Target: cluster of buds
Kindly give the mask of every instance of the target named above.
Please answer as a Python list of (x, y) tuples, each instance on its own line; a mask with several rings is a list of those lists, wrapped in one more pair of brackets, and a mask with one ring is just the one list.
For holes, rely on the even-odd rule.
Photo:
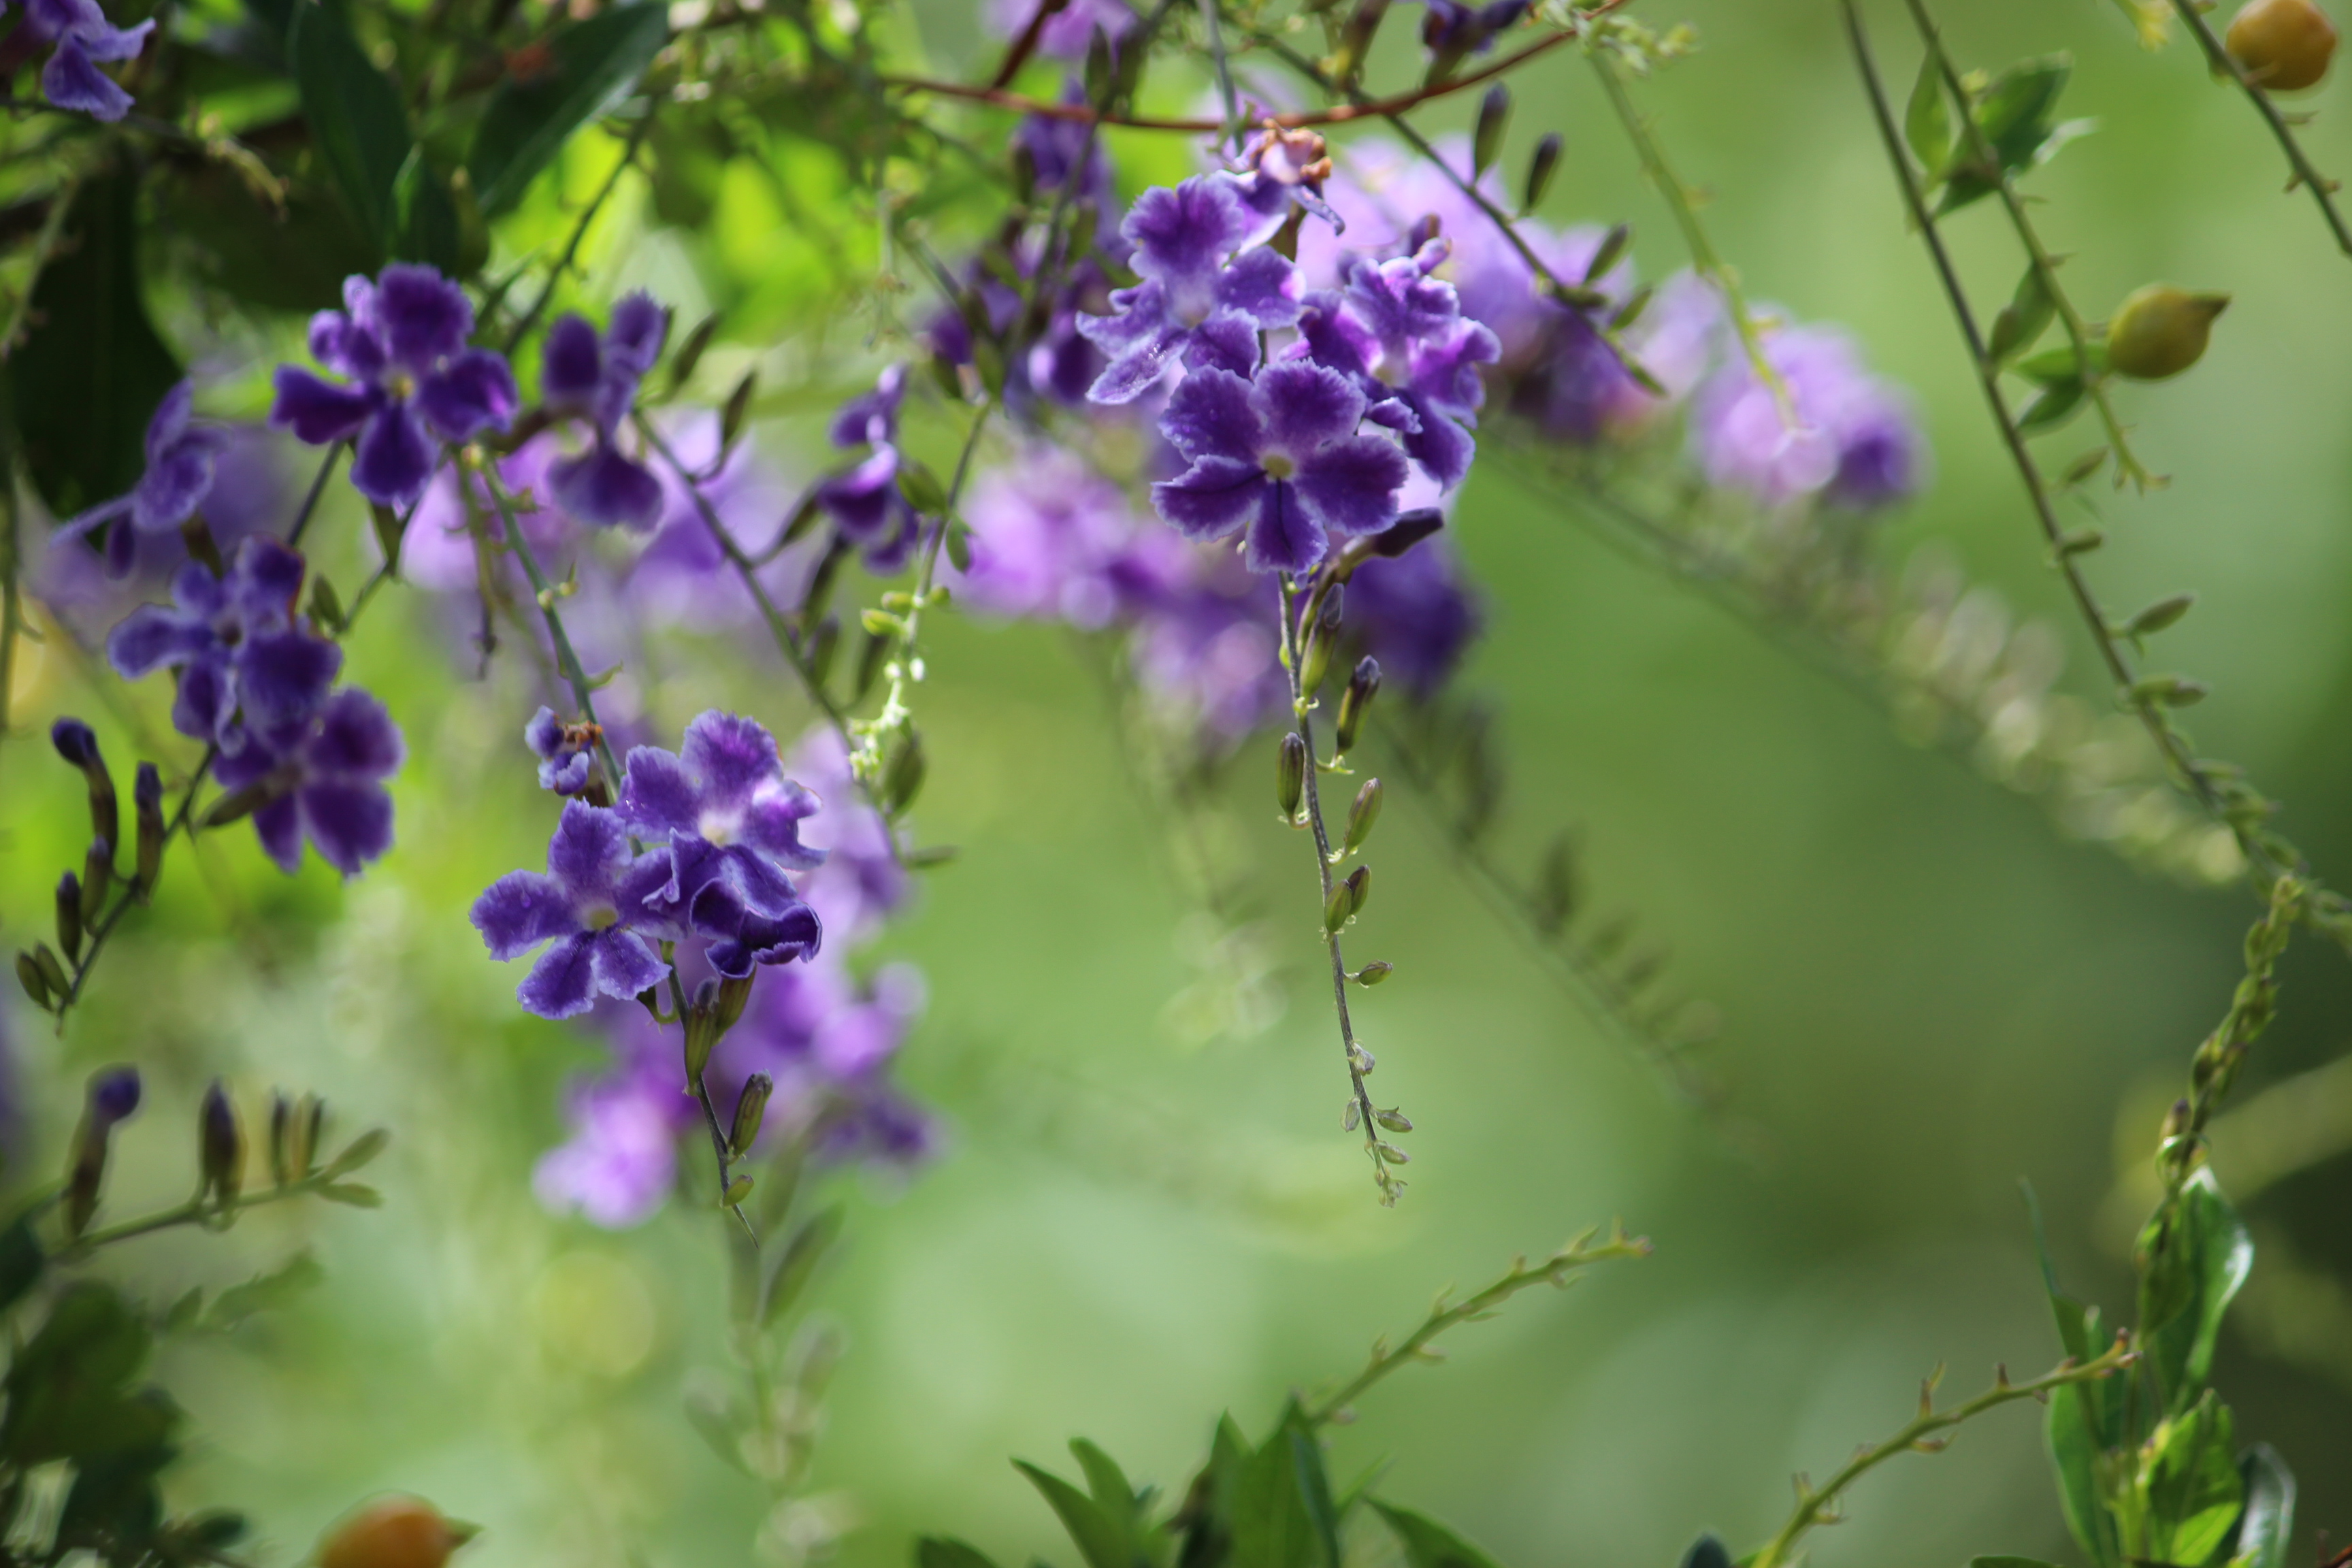
[[(683, 1045), (686, 1092), (709, 1105), (704, 1073), (719, 1040), (740, 1021), (749, 1005), (757, 970), (741, 977), (709, 977), (701, 982), (683, 1010)], [(726, 1129), (719, 1129), (715, 1108), (710, 1110), (714, 1137), (723, 1142), (721, 1207), (736, 1208), (749, 1196), (755, 1183), (750, 1174), (732, 1174), (725, 1166), (746, 1158), (759, 1137), (773, 1083), (769, 1074), (754, 1073), (744, 1082)], [(663, 1021), (656, 994), (650, 989), (637, 998), (657, 1022)]]
[(21, 986), (38, 1008), (61, 1014), (78, 995), (87, 944), (91, 956), (129, 902), (147, 900), (159, 873), (167, 830), (162, 809), (163, 780), (152, 763), (139, 765), (133, 793), (136, 847), (132, 872), (126, 880), (117, 867), (117, 847), (121, 840), (121, 811), (114, 782), (90, 727), (68, 717), (54, 723), (50, 738), (59, 756), (84, 774), (93, 836), (79, 873), (69, 868), (61, 876), (55, 892), (56, 948), (44, 942), (16, 953), (16, 969)]

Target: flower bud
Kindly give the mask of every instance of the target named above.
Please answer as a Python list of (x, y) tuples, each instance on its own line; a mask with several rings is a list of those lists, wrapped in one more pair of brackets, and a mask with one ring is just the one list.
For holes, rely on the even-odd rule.
[(293, 1108), (282, 1090), (273, 1089), (270, 1100), (268, 1129), (268, 1156), (272, 1180), (281, 1189), (299, 1178), (300, 1174), (292, 1169), (289, 1160)]
[(1341, 699), (1337, 721), (1337, 751), (1343, 754), (1353, 748), (1369, 705), (1380, 689), (1382, 675), (1377, 659), (1368, 654), (1358, 662)]
[(1391, 1108), (1374, 1111), (1374, 1118), (1381, 1127), (1392, 1132), (1404, 1133), (1412, 1131), (1412, 1123), (1399, 1109)]
[(50, 1010), (52, 998), (45, 975), (31, 952), (19, 950), (16, 956), (16, 972), (23, 989), (36, 1005), (45, 1011)]
[(1351, 1098), (1346, 1103), (1343, 1110), (1343, 1131), (1352, 1132), (1360, 1123), (1360, 1110), (1357, 1100)]
[(1361, 986), (1370, 987), (1382, 983), (1393, 973), (1394, 965), (1385, 961), (1377, 961), (1362, 966), (1352, 977)]
[(1359, 0), (1345, 26), (1332, 75), (1344, 83), (1351, 82), (1360, 72), (1388, 7), (1388, 0)]
[(2336, 28), (2313, 0), (2251, 0), (2231, 21), (2225, 37), (2225, 47), (2255, 85), (2273, 91), (2295, 91), (2316, 85), (2327, 73), (2337, 41)]
[(37, 942), (33, 951), (33, 958), (47, 986), (61, 1005), (72, 994), (72, 984), (54, 951), (46, 942)]
[(66, 718), (57, 721), (51, 731), (52, 742), (60, 756), (84, 773), (94, 836), (111, 845), (120, 842), (119, 807), (112, 780), (103, 762), (94, 732), (79, 720)]
[(62, 1204), (65, 1226), (68, 1238), (77, 1238), (87, 1230), (98, 1206), (104, 1179), (112, 1127), (136, 1111), (141, 1097), (141, 1084), (136, 1068), (121, 1067), (103, 1068), (89, 1079), (84, 1113), (75, 1136)]
[(715, 1005), (719, 1030), (722, 1035), (739, 1022), (747, 1006), (756, 976), (756, 971), (740, 978), (722, 978), (717, 994)]
[(732, 1119), (730, 1147), (733, 1158), (741, 1159), (749, 1154), (761, 1131), (766, 1108), (773, 1088), (772, 1079), (766, 1073), (754, 1073), (746, 1080), (737, 1100)]
[(297, 1182), (308, 1178), (313, 1168), (316, 1153), (322, 1142), (326, 1103), (316, 1095), (305, 1094), (296, 1107), (289, 1129), (287, 1157), (288, 1168)]
[(453, 1551), (479, 1532), (478, 1527), (446, 1519), (432, 1504), (415, 1497), (394, 1495), (375, 1500), (345, 1517), (321, 1540), (313, 1556), (318, 1568), (443, 1568)]
[(1414, 545), (1441, 531), (1444, 525), (1444, 516), (1441, 509), (1423, 508), (1403, 513), (1388, 528), (1370, 540), (1370, 553), (1384, 558), (1400, 558)]
[(1352, 853), (1363, 846), (1378, 818), (1383, 800), (1383, 788), (1377, 777), (1365, 781), (1351, 804), (1345, 831), (1343, 853)]
[(1320, 687), (1335, 647), (1344, 614), (1345, 585), (1335, 582), (1324, 592), (1316, 618), (1307, 634), (1301, 675), (1301, 690), (1310, 696)]
[(1302, 802), (1307, 757), (1306, 742), (1295, 731), (1282, 735), (1277, 754), (1277, 805), (1283, 822), (1297, 824)]
[(2150, 285), (2136, 291), (2122, 303), (2108, 325), (2106, 363), (2116, 374), (2141, 380), (2163, 379), (2179, 374), (2196, 363), (2207, 349), (2212, 322), (2231, 301), (2225, 294), (2194, 294), (2169, 285)]
[(1350, 917), (1361, 911), (1368, 901), (1370, 873), (1368, 866), (1359, 865), (1341, 884), (1349, 893)]
[(1530, 158), (1523, 191), (1522, 211), (1530, 211), (1539, 205), (1556, 172), (1565, 144), (1558, 132), (1550, 132), (1540, 138)]
[(199, 1140), (201, 1190), (214, 1196), (224, 1211), (233, 1206), (242, 1189), (245, 1157), (245, 1137), (240, 1118), (222, 1079), (215, 1079), (207, 1088), (200, 1106)]
[(1334, 886), (1328, 899), (1323, 917), (1324, 929), (1327, 934), (1335, 934), (1345, 926), (1351, 915), (1352, 897), (1349, 885), (1343, 881)]
[(1481, 175), (1496, 162), (1508, 121), (1511, 104), (1508, 88), (1497, 81), (1483, 97), (1475, 127), (1473, 141), (1473, 176)]
[(1402, 1164), (1410, 1163), (1410, 1156), (1404, 1152), (1383, 1141), (1375, 1141), (1373, 1148), (1380, 1160), (1391, 1164)]
[(86, 854), (80, 889), (82, 921), (86, 928), (94, 925), (101, 912), (112, 881), (112, 846), (104, 839), (94, 840)]
[(720, 1205), (726, 1208), (736, 1208), (750, 1195), (754, 1184), (754, 1178), (748, 1174), (734, 1176), (721, 1195)]
[(56, 927), (58, 942), (69, 963), (79, 963), (82, 938), (82, 895), (79, 879), (69, 870), (62, 874), (55, 893)]
[(1372, 1054), (1359, 1042), (1352, 1041), (1349, 1044), (1347, 1055), (1351, 1070), (1360, 1076), (1370, 1075), (1375, 1068), (1376, 1061)]
[(919, 793), (927, 773), (927, 758), (919, 733), (910, 726), (886, 769), (882, 784), (882, 805), (887, 814), (894, 817), (908, 809)]
[(703, 1076), (718, 1039), (716, 981), (705, 980), (698, 988), (687, 1008), (684, 1019), (683, 1057), (688, 1091), (694, 1092), (701, 1087)]
[(150, 896), (159, 876), (167, 828), (162, 808), (163, 788), (159, 770), (152, 763), (140, 763), (133, 789), (137, 839), (133, 892), (142, 902)]

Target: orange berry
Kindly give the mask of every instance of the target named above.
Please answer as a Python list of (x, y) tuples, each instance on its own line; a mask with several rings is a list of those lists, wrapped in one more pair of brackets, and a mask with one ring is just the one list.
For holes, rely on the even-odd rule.
[(2150, 285), (2134, 292), (2117, 310), (2107, 328), (2106, 360), (2112, 371), (2133, 379), (2156, 380), (2177, 374), (2194, 365), (2207, 349), (2212, 321), (2229, 304), (2228, 295), (2193, 293), (2168, 285)]
[(2231, 21), (2225, 37), (2227, 49), (2257, 85), (2273, 91), (2292, 91), (2314, 87), (2326, 75), (2337, 41), (2337, 30), (2314, 0), (2251, 0)]
[(476, 1527), (447, 1520), (431, 1502), (394, 1493), (366, 1502), (339, 1521), (321, 1541), (314, 1556), (318, 1568), (443, 1568), (454, 1550), (477, 1533)]

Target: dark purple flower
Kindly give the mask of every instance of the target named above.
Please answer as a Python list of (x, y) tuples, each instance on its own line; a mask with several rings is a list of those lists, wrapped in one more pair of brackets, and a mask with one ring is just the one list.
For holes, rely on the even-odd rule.
[(1191, 177), (1176, 187), (1147, 189), (1121, 226), (1121, 235), (1135, 247), (1131, 266), (1145, 281), (1110, 295), (1115, 315), (1081, 317), (1078, 326), (1112, 361), (1087, 393), (1094, 401), (1114, 405), (1130, 402), (1156, 384), (1176, 362), (1192, 368), (1213, 366), (1245, 374), (1257, 363), (1258, 332), (1294, 324), (1298, 320), (1301, 280), (1290, 261), (1266, 246), (1242, 248), (1265, 227), (1265, 220), (1249, 207), (1233, 177), (1218, 174)]
[(137, 679), (160, 668), (177, 668), (181, 672), (173, 713), (174, 727), (184, 735), (217, 743), (227, 755), (242, 751), (251, 731), (281, 730), (307, 720), (325, 699), (342, 661), (339, 646), (312, 634), (295, 610), (305, 572), (303, 557), (267, 535), (253, 535), (240, 543), (225, 581), (198, 562), (184, 564), (173, 582), (173, 607), (142, 605), (114, 628), (106, 644), (110, 664), (124, 679)]
[(193, 426), (193, 385), (184, 380), (164, 395), (151, 420), (145, 437), (146, 469), (131, 492), (86, 511), (60, 526), (57, 539), (73, 539), (126, 516), (130, 525), (109, 535), (105, 552), (109, 574), (119, 579), (130, 574), (138, 535), (173, 532), (195, 514), (213, 485), (215, 458), (227, 441), (225, 431)]
[[(1125, 0), (1069, 0), (1045, 18), (1039, 31), (1036, 47), (1038, 54), (1067, 59), (1081, 59), (1088, 53), (1094, 34), (1099, 29), (1114, 46), (1138, 25), (1138, 15)], [(998, 31), (1009, 39), (1024, 33), (1045, 0), (990, 0), (989, 17)]]
[(40, 74), (44, 97), (58, 108), (87, 113), (100, 121), (121, 121), (133, 103), (130, 94), (98, 69), (96, 62), (125, 60), (137, 57), (155, 24), (150, 19), (126, 30), (109, 24), (96, 0), (26, 0), (26, 19), (22, 26), (36, 41), (54, 41), (56, 47)]
[(1347, 584), (1344, 628), (1358, 647), (1377, 658), (1386, 677), (1400, 682), (1416, 700), (1426, 700), (1446, 682), (1480, 628), (1480, 612), (1449, 545), (1441, 538), (1426, 540), (1397, 559), (1375, 556), (1356, 565)]
[(383, 782), (398, 770), (405, 752), (401, 731), (379, 700), (362, 689), (348, 687), (331, 697), (313, 714), (292, 725), (252, 734), (241, 752), (222, 757), (215, 769), (219, 784), (233, 795), (249, 791), (259, 802), (251, 814), (263, 850), (289, 876), (298, 871), (306, 837), (323, 859), (348, 879), (393, 846), (394, 805)]
[(1517, 24), (1529, 10), (1529, 0), (1496, 0), (1483, 6), (1465, 5), (1456, 0), (1424, 0), (1426, 10), (1423, 29), (1423, 46), (1438, 59), (1457, 61), (1470, 54), (1486, 51), (1499, 33)]
[(1192, 465), (1181, 476), (1152, 486), (1160, 515), (1188, 537), (1206, 541), (1245, 530), (1245, 556), (1253, 571), (1305, 573), (1321, 562), (1329, 534), (1351, 536), (1379, 531), (1396, 518), (1398, 490), (1407, 478), (1406, 460), (1394, 443), (1357, 432), (1368, 408), (1366, 395), (1337, 371), (1299, 360), (1268, 365), (1253, 381), (1218, 368), (1192, 370), (1176, 388), (1161, 423), (1162, 432)]
[(887, 574), (903, 565), (918, 537), (919, 518), (897, 483), (902, 460), (897, 447), (898, 418), (906, 386), (906, 366), (895, 363), (884, 370), (874, 389), (842, 405), (829, 430), (833, 444), (843, 448), (869, 447), (868, 456), (819, 484), (816, 496), (845, 540), (858, 547), (870, 569)]
[(647, 293), (628, 294), (615, 306), (609, 330), (601, 336), (585, 318), (572, 313), (560, 318), (550, 330), (544, 351), (541, 389), (550, 412), (584, 416), (594, 428), (593, 442), (586, 451), (551, 463), (547, 476), (553, 500), (571, 515), (591, 524), (650, 528), (661, 517), (664, 497), (658, 479), (646, 466), (621, 451), (614, 441), (617, 429), (629, 415), (641, 380), (659, 358), (667, 326), (667, 315)]
[(668, 909), (713, 942), (712, 962), (721, 973), (739, 978), (757, 963), (781, 963), (814, 953), (822, 940), (821, 925), (785, 872), (821, 865), (823, 854), (801, 845), (798, 824), (819, 809), (816, 796), (785, 776), (775, 741), (757, 721), (713, 710), (689, 722), (680, 754), (643, 745), (629, 752), (617, 810), (634, 832), (669, 839), (671, 874), (661, 893)]
[(544, 942), (553, 942), (518, 989), (524, 1008), (544, 1018), (565, 1018), (588, 1011), (598, 994), (626, 1000), (658, 984), (671, 970), (654, 942), (683, 935), (676, 923), (656, 910), (671, 873), (667, 852), (633, 850), (626, 826), (615, 811), (568, 801), (549, 847), (547, 874), (518, 870), (499, 879), (475, 903), (470, 916), (495, 959), (509, 962)]
[(270, 423), (312, 446), (356, 437), (351, 479), (362, 496), (383, 504), (405, 509), (421, 495), (434, 468), (434, 442), (464, 443), (485, 431), (508, 429), (519, 400), (511, 371), (501, 355), (466, 344), (474, 324), (473, 308), (462, 290), (430, 267), (402, 263), (386, 267), (374, 283), (355, 275), (344, 282), (345, 310), (319, 312), (310, 324), (310, 347), (318, 362), (349, 380), (334, 384), (293, 365), (278, 367)]
[(525, 727), (525, 742), (540, 760), (538, 777), (541, 787), (563, 795), (578, 795), (586, 788), (595, 763), (597, 727), (592, 724), (566, 724), (551, 710), (542, 705)]
[(86, 1103), (88, 1118), (100, 1132), (134, 1114), (142, 1100), (142, 1082), (137, 1068), (120, 1066), (103, 1068), (93, 1074), (88, 1082)]
[(73, 766), (87, 769), (100, 763), (100, 752), (95, 731), (85, 722), (70, 716), (54, 721), (51, 731), (52, 744), (60, 757)]

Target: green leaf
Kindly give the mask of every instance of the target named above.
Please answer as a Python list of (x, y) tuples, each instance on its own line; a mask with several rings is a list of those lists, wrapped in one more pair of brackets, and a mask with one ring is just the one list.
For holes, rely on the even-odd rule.
[(82, 1280), (58, 1297), (45, 1323), (12, 1362), (5, 1381), (7, 1411), (0, 1420), (0, 1455), (26, 1468), (62, 1458), (83, 1465), (155, 1448), (167, 1441), (178, 1417), (176, 1407), (161, 1390), (122, 1391), (147, 1355), (152, 1335), (147, 1324), (111, 1286)]
[(380, 1156), (391, 1142), (391, 1133), (384, 1128), (374, 1128), (364, 1132), (349, 1144), (331, 1161), (321, 1173), (323, 1179), (331, 1180), (358, 1171)]
[(2090, 344), (2087, 353), (2078, 354), (2073, 343), (2061, 344), (2021, 361), (2011, 368), (2030, 380), (2051, 386), (2080, 382), (2086, 374), (2095, 375), (2104, 373), (2106, 367), (2104, 348), (2098, 343)]
[(308, 311), (340, 307), (343, 279), (373, 268), (377, 259), (367, 238), (336, 196), (313, 180), (290, 181), (282, 212), (260, 199), (235, 172), (219, 163), (206, 163), (175, 170), (158, 185), (159, 223), (176, 238), (175, 248), (206, 287), (232, 299), (272, 311)]
[[(2011, 302), (1998, 314), (1987, 350), (1995, 363), (2004, 363), (2030, 347), (2048, 327), (2055, 313), (2054, 302), (2044, 288), (2041, 268), (2030, 265), (2017, 286)], [(2073, 374), (2074, 362), (2070, 358), (2066, 374)]]
[(1059, 1518), (1089, 1568), (1132, 1568), (1123, 1531), (1088, 1496), (1058, 1477), (1027, 1462), (1015, 1459), (1014, 1466), (1033, 1482)]
[(2025, 435), (2037, 435), (2061, 426), (2079, 410), (2085, 395), (2085, 389), (2080, 381), (2069, 381), (2044, 387), (2017, 416), (2018, 428)]
[(1938, 211), (1947, 214), (1997, 190), (2000, 179), (2031, 166), (2055, 132), (2052, 113), (2071, 75), (2072, 58), (2060, 55), (2025, 61), (2008, 68), (1992, 80), (1969, 110), (1997, 164), (1997, 173), (1975, 167), (1954, 172)]
[(716, 1457), (737, 1472), (747, 1475), (751, 1473), (742, 1457), (740, 1436), (728, 1413), (709, 1399), (690, 1395), (684, 1401), (684, 1408), (689, 1423)]
[(527, 79), (510, 75), (494, 93), (475, 137), (467, 165), (483, 211), (493, 216), (511, 206), (575, 131), (610, 112), (633, 88), (667, 39), (667, 7), (657, 4), (624, 5), (558, 28), (547, 37), (548, 64)]
[(1221, 1416), (1213, 1436), (1209, 1458), (1193, 1483), (1179, 1517), (1186, 1521), (1179, 1554), (1180, 1568), (1224, 1567), (1234, 1539), (1233, 1515), (1252, 1449), (1229, 1415)]
[(2293, 1530), (2296, 1489), (2294, 1477), (2278, 1455), (2267, 1444), (2256, 1443), (2240, 1458), (2240, 1471), (2245, 1495), (2244, 1508), (2221, 1555), (2234, 1568), (2286, 1568)]
[(1953, 125), (1937, 57), (1931, 50), (1923, 59), (1921, 70), (1908, 102), (1905, 123), (1906, 141), (1926, 171), (1931, 185), (1940, 179), (1952, 150)]
[(201, 1320), (205, 1328), (224, 1331), (230, 1331), (257, 1313), (282, 1308), (324, 1282), (327, 1274), (309, 1251), (299, 1252), (277, 1269), (221, 1291)]
[(1136, 1514), (1137, 1498), (1120, 1467), (1098, 1446), (1085, 1438), (1073, 1438), (1068, 1445), (1085, 1474), (1093, 1500), (1108, 1516), (1120, 1520), (1131, 1519)]
[[(1409, 1568), (1497, 1568), (1494, 1558), (1445, 1526), (1420, 1512), (1372, 1499), (1371, 1506), (1390, 1526), (1402, 1547)], [(1694, 1553), (1713, 1539), (1710, 1535), (1693, 1547)], [(1715, 1543), (1717, 1553), (1722, 1552), (1720, 1542)]]
[(918, 1540), (915, 1552), (917, 1568), (996, 1568), (992, 1562), (976, 1549), (958, 1539), (944, 1537), (922, 1537)]
[(2230, 1533), (2245, 1500), (2245, 1485), (2233, 1457), (2233, 1420), (2210, 1390), (2189, 1412), (2160, 1423), (2150, 1440), (2136, 1488), (2146, 1510), (2146, 1556), (2153, 1562), (2195, 1568), (2207, 1563)]
[(1297, 1426), (1295, 1405), (1276, 1432), (1240, 1466), (1234, 1479), (1231, 1511), (1233, 1542), (1229, 1568), (1336, 1568), (1332, 1552), (1328, 1486), (1322, 1485), (1319, 1454), (1303, 1454), (1293, 1438)]
[(58, 259), (43, 268), (31, 296), (27, 335), (8, 360), (8, 388), (15, 424), (31, 480), (53, 515), (65, 518), (131, 490), (144, 470), (144, 429), (157, 405), (184, 373), (151, 322), (141, 282), (139, 189), (135, 176), (121, 172), (82, 184), (62, 226)]
[(378, 259), (392, 254), (400, 228), (396, 193), (402, 172), (411, 156), (414, 143), (402, 95), (393, 81), (374, 66), (340, 13), (322, 3), (297, 5), (288, 47), (304, 114), (323, 164), (361, 233)]
[(87, 1540), (92, 1535), (113, 1538), (115, 1550), (108, 1553), (110, 1563), (131, 1563), (147, 1560), (146, 1547), (155, 1540), (164, 1519), (158, 1477), (177, 1454), (170, 1445), (158, 1445), (79, 1466), (58, 1517), (57, 1531), (61, 1541)]
[[(2120, 1412), (2114, 1410), (2105, 1381), (2064, 1385), (2052, 1392), (2045, 1425), (2045, 1436), (2064, 1515), (2074, 1536), (2096, 1568), (2117, 1568), (2121, 1555), (2113, 1519), (2102, 1499), (2098, 1477), (2105, 1451), (2116, 1440), (2110, 1428), (2120, 1426)], [(2098, 1309), (2086, 1307), (2061, 1290), (2048, 1251), (2044, 1224), (2037, 1196), (2029, 1184), (2023, 1189), (2044, 1284), (2064, 1354), (2077, 1362), (2088, 1360), (2104, 1350)]]
[(383, 1198), (376, 1189), (362, 1184), (351, 1183), (332, 1183), (319, 1189), (320, 1196), (330, 1202), (354, 1207), (377, 1208), (383, 1205)]
[(33, 1226), (33, 1215), (26, 1212), (0, 1232), (0, 1312), (14, 1307), (37, 1281), (46, 1265), (46, 1255)]
[(445, 174), (432, 166), (421, 146), (411, 149), (395, 179), (393, 193), (394, 227), (391, 252), (395, 259), (423, 262), (450, 276), (464, 276), (459, 217)]
[[(2252, 1271), (2254, 1248), (2244, 1224), (2218, 1186), (2210, 1167), (2196, 1172), (2176, 1199), (2153, 1216), (2140, 1237), (2139, 1255), (2144, 1260), (2139, 1305), (2141, 1331), (2161, 1389), (2176, 1412), (2191, 1403), (2209, 1374), (2223, 1313)], [(2167, 601), (2150, 610), (2165, 609), (2176, 601)]]

